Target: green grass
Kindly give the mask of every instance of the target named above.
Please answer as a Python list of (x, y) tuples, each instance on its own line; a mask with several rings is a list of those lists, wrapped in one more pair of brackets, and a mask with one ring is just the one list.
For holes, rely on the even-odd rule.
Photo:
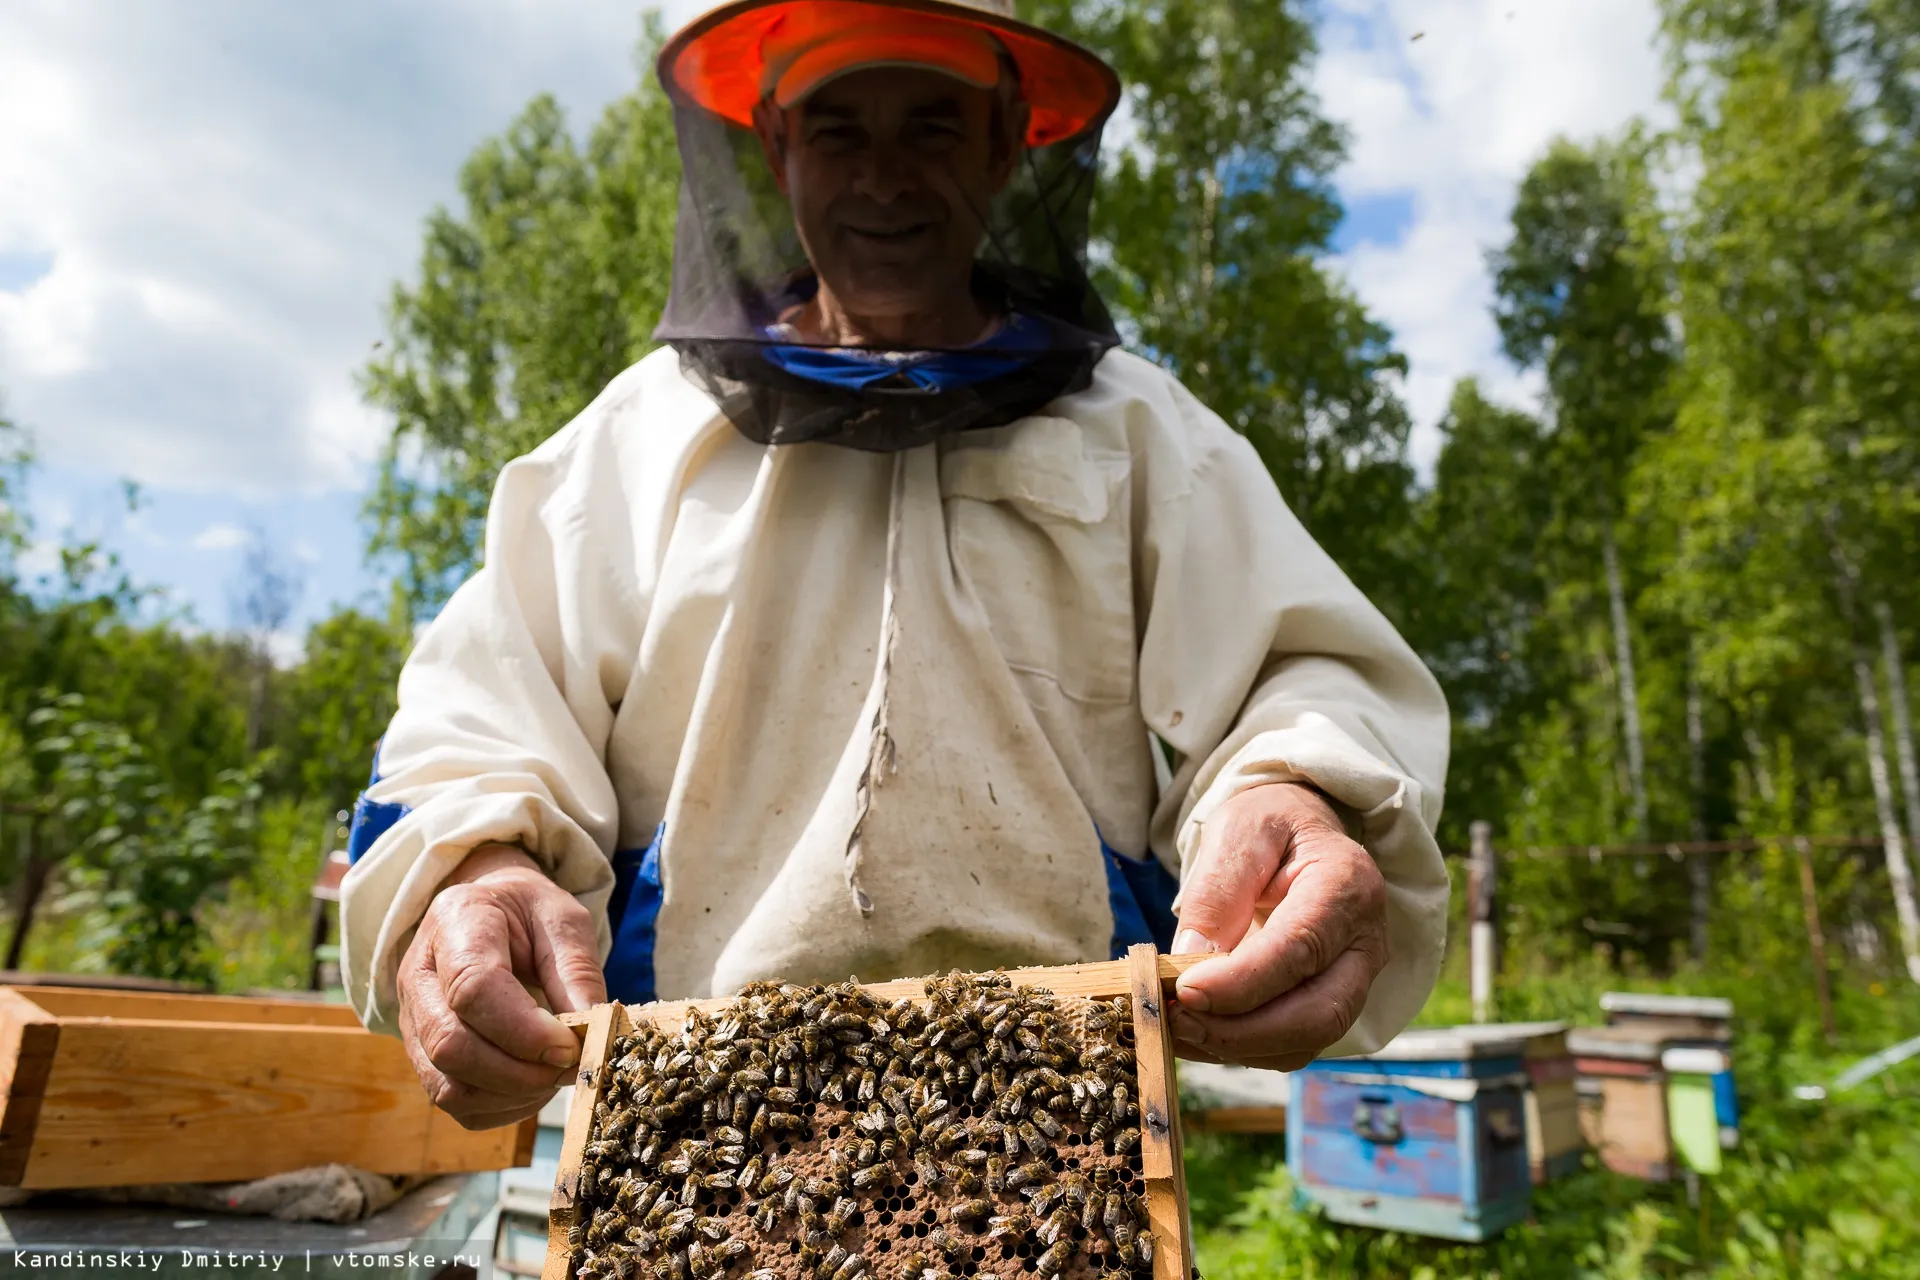
[[(1630, 1180), (1593, 1167), (1535, 1193), (1533, 1218), (1486, 1245), (1455, 1244), (1335, 1224), (1298, 1205), (1279, 1140), (1194, 1135), (1187, 1166), (1201, 1272), (1209, 1280), (1331, 1280), (1567, 1277), (1571, 1280), (1636, 1280), (1640, 1277), (1787, 1278), (1920, 1277), (1920, 1059), (1822, 1104), (1796, 1101), (1792, 1085), (1827, 1082), (1862, 1056), (1920, 1032), (1920, 992), (1900, 978), (1844, 986), (1836, 994), (1840, 1042), (1831, 1050), (1822, 1043), (1809, 1001), (1789, 976), (1777, 985), (1742, 976), (1699, 974), (1658, 983), (1594, 970), (1517, 976), (1502, 989), (1500, 1016), (1511, 1020), (1556, 1017), (1597, 1022), (1597, 994), (1605, 988), (1674, 989), (1733, 995), (1741, 1017), (1734, 1055), (1743, 1104), (1743, 1144), (1719, 1176), (1705, 1181), (1698, 1208), (1690, 1207), (1683, 1187)], [(1455, 982), (1444, 982), (1420, 1020), (1433, 1026), (1466, 1019), (1466, 992)]]

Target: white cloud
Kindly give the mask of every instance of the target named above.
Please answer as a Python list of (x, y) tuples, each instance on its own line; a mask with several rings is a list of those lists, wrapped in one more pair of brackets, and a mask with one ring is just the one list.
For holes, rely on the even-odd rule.
[[(0, 250), (51, 263), (43, 276), (0, 294), (0, 379), (14, 417), (35, 427), (46, 459), (61, 466), (130, 476), (154, 486), (252, 496), (358, 487), (380, 442), (381, 422), (361, 405), (351, 377), (383, 327), (382, 307), (392, 281), (413, 274), (424, 215), (454, 198), (457, 167), (480, 139), (498, 133), (535, 93), (555, 91), (581, 133), (636, 79), (630, 53), (639, 32), (639, 9), (625, 0), (416, 0), (400, 6), (261, 5), (247, 0), (153, 0), (137, 5), (11, 0), (0, 14)], [(673, 0), (669, 14), (684, 18), (698, 0)]]
[(227, 551), (246, 547), (252, 544), (254, 537), (250, 531), (232, 523), (218, 522), (208, 526), (193, 540), (194, 549), (205, 551)]
[(1520, 405), (1538, 402), (1538, 380), (1517, 375), (1501, 354), (1489, 311), (1492, 292), (1484, 255), (1504, 241), (1513, 193), (1532, 162), (1558, 134), (1584, 139), (1615, 132), (1639, 115), (1662, 120), (1655, 0), (1329, 0), (1314, 83), (1327, 114), (1351, 131), (1350, 155), (1337, 180), (1348, 200), (1395, 195), (1411, 198), (1413, 224), (1396, 244), (1357, 247), (1340, 262), (1369, 308), (1393, 329), (1412, 366), (1406, 393), (1416, 421), (1414, 456), (1425, 469), (1439, 448), (1435, 428), (1456, 378), (1476, 374), (1490, 394)]

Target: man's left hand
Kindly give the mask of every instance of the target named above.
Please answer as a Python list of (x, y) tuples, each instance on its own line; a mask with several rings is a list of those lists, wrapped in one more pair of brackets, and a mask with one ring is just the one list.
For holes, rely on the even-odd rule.
[(1297, 1070), (1346, 1035), (1364, 1007), (1369, 988), (1389, 959), (1385, 882), (1370, 854), (1348, 836), (1327, 798), (1309, 786), (1287, 783), (1256, 786), (1227, 801), (1204, 823), (1199, 850), (1183, 888), (1174, 954), (1224, 953), (1189, 970), (1179, 979), (1172, 1028), (1180, 1057), (1284, 1070)]

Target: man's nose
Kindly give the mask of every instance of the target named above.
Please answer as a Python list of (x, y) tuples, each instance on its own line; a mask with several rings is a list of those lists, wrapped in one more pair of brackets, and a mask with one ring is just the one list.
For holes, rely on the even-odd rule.
[(889, 203), (901, 197), (914, 186), (916, 169), (912, 157), (898, 146), (884, 145), (868, 148), (863, 154), (854, 176), (856, 191), (862, 196), (878, 203)]

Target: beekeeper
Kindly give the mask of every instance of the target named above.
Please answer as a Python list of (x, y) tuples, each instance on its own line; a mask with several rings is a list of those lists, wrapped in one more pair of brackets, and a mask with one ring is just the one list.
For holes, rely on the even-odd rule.
[(1433, 837), (1448, 754), (1448, 711), (1429, 671), (1292, 516), (1252, 448), (1159, 366), (1124, 350), (1086, 271), (1087, 223), (1101, 131), (1121, 92), (1113, 71), (1089, 51), (1011, 18), (1008, 0), (736, 0), (680, 30), (658, 59), (675, 112), (685, 175), (663, 344), (497, 482), (480, 568), (418, 640), (359, 815), (343, 900), (345, 982), (366, 1024), (401, 1036), (436, 1102), (475, 1128), (536, 1110), (576, 1059), (575, 1038), (545, 1009), (725, 994), (759, 978), (817, 982), (1106, 959), (1139, 940), (1219, 956), (1182, 977), (1174, 1028), (1191, 1057), (1283, 1067), (1384, 1042), (1422, 1006), (1441, 960), (1448, 881)]

